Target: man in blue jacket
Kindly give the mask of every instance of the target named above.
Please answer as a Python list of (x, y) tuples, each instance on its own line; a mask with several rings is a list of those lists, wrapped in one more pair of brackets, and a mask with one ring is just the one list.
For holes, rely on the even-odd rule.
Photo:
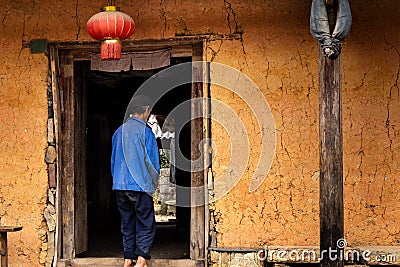
[(151, 129), (146, 123), (150, 114), (152, 103), (151, 99), (144, 96), (135, 96), (132, 100), (128, 108), (129, 118), (117, 129), (112, 138), (112, 147), (111, 170), (113, 178), (113, 185), (112, 189), (116, 191), (118, 208), (121, 215), (121, 231), (123, 238), (124, 260), (125, 258), (124, 267), (129, 267), (133, 265), (133, 261), (136, 260), (136, 267), (147, 267), (146, 260), (150, 260), (150, 248), (154, 240), (156, 225), (155, 221), (153, 199), (152, 195), (157, 187), (160, 169), (159, 156), (156, 139)]

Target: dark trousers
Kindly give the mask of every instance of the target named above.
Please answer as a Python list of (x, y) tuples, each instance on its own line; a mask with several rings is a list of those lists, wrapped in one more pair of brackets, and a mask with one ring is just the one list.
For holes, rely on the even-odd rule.
[(150, 259), (150, 249), (154, 239), (156, 228), (153, 200), (152, 196), (144, 192), (130, 191), (116, 191), (118, 208), (121, 215), (121, 231), (123, 238), (124, 259), (137, 259), (138, 255), (146, 259)]

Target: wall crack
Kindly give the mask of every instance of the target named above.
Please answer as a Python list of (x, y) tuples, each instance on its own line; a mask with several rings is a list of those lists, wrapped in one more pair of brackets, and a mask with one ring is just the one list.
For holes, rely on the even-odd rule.
[(163, 20), (164, 24), (162, 33), (162, 37), (163, 39), (167, 28), (167, 21), (166, 12), (163, 5), (165, 1), (166, 0), (161, 0), (160, 3), (160, 13), (161, 17)]
[(249, 66), (247, 60), (247, 55), (244, 44), (243, 39), (243, 30), (241, 26), (238, 22), (237, 20), (236, 13), (233, 8), (231, 3), (226, 0), (224, 0), (224, 10), (226, 11), (227, 15), (227, 24), (229, 29), (229, 33), (232, 34), (240, 34), (240, 39), (239, 39), (241, 43), (243, 55), (244, 55), (244, 60), (247, 67)]
[(17, 63), (16, 65), (18, 66), (18, 62), (19, 62), (22, 51), (24, 48), (24, 43), (26, 43), (25, 38), (26, 19), (26, 14), (24, 10), (23, 19), (22, 31), (21, 42), (21, 47), (19, 51)]
[(75, 12), (76, 10), (75, 17), (77, 28), (77, 30), (76, 39), (79, 40), (81, 28), (80, 24), (79, 11), (79, 0), (76, 0), (76, 7)]
[(211, 51), (212, 55), (211, 56), (210, 62), (213, 62), (216, 57), (220, 51), (223, 43), (223, 40), (220, 40), (220, 44), (217, 51), (216, 51), (210, 47), (208, 47)]
[[(229, 31), (231, 34), (234, 33), (242, 33), (241, 27), (237, 21), (236, 16), (236, 14), (232, 7), (232, 4), (226, 0), (224, 0), (224, 8), (227, 14), (227, 20)], [(232, 30), (231, 21), (231, 17), (233, 18), (234, 28), (233, 33)]]
[(3, 25), (3, 33), (5, 29), (6, 27), (6, 26), (5, 22), (9, 14), (10, 9), (8, 6), (7, 8), (3, 13), (2, 23)]

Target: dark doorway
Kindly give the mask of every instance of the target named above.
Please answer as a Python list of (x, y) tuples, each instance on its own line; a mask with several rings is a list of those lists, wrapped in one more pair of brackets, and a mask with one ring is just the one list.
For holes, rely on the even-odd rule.
[[(86, 159), (88, 230), (88, 251), (77, 256), (82, 257), (122, 257), (122, 240), (120, 232), (120, 216), (117, 209), (115, 196), (112, 190), (112, 179), (110, 169), (111, 147), (111, 138), (113, 133), (122, 123), (129, 101), (138, 88), (150, 77), (162, 69), (146, 71), (132, 71), (116, 73), (111, 73), (96, 71), (90, 71), (90, 61), (81, 61), (82, 66), (86, 69), (87, 77), (81, 81), (86, 83), (87, 93), (87, 126), (86, 130), (87, 146)], [(176, 220), (157, 224), (156, 240), (153, 246), (152, 255), (154, 259), (176, 259), (189, 258), (190, 228), (190, 208), (177, 208), (176, 213)], [(153, 109), (153, 114), (166, 117), (178, 104), (191, 99), (191, 84), (186, 84), (173, 89), (159, 100)], [(190, 108), (188, 105), (187, 120), (178, 121), (177, 124), (182, 123), (182, 131), (176, 139), (184, 156), (190, 160), (191, 147)], [(176, 170), (176, 183), (183, 186), (190, 187), (191, 175), (189, 171)], [(171, 65), (192, 61), (191, 57), (171, 58)]]

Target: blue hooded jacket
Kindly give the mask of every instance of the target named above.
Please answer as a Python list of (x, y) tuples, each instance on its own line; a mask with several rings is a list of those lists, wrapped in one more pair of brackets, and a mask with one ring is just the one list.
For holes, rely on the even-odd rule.
[(112, 146), (111, 169), (113, 180), (112, 190), (128, 190), (144, 192), (153, 194), (158, 184), (160, 168), (158, 148), (155, 136), (150, 127), (142, 120), (131, 116), (126, 122), (117, 129), (112, 138)]

